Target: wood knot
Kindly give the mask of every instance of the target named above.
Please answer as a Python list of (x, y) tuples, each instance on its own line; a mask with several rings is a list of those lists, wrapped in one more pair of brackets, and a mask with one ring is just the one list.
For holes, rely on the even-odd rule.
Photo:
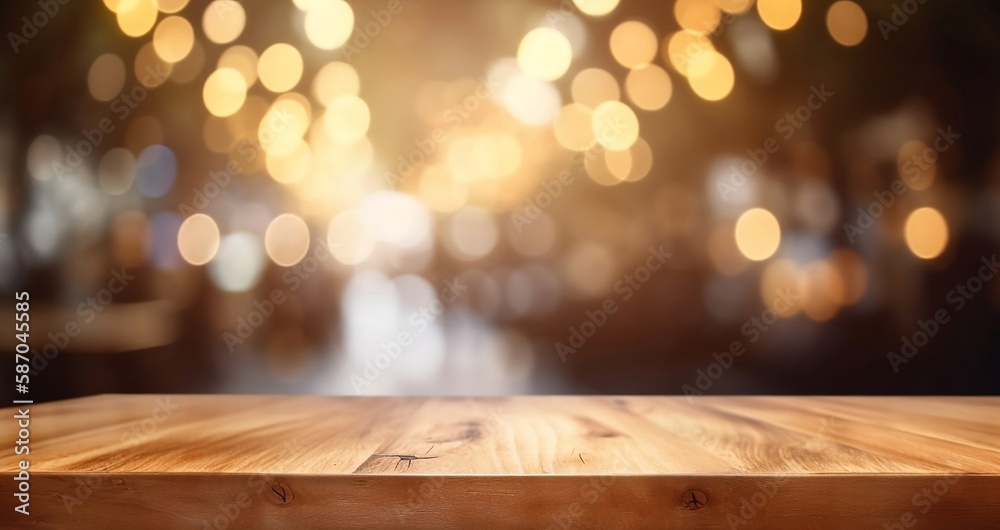
[(275, 504), (281, 506), (286, 505), (292, 502), (294, 495), (290, 487), (282, 482), (274, 481), (268, 485), (267, 497)]
[(681, 502), (682, 507), (687, 510), (698, 510), (705, 507), (707, 503), (707, 497), (704, 492), (697, 490), (688, 490), (682, 495)]

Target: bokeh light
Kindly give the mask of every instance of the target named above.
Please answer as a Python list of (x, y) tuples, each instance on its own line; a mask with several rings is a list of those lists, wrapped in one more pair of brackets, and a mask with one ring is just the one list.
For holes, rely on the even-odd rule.
[(130, 189), (135, 179), (137, 166), (135, 158), (129, 150), (121, 147), (115, 147), (104, 153), (101, 158), (98, 170), (98, 178), (101, 188), (106, 192), (113, 195), (122, 195)]
[(263, 247), (257, 235), (249, 232), (235, 232), (222, 237), (216, 255), (208, 264), (208, 273), (214, 284), (224, 291), (229, 292), (245, 292), (254, 287), (260, 280), (265, 270), (266, 264), (266, 259)]
[(235, 0), (215, 0), (206, 7), (202, 20), (202, 26), (206, 37), (215, 44), (227, 44), (237, 39), (243, 32), (246, 22), (246, 13), (241, 3)]
[(156, 0), (121, 0), (117, 5), (115, 10), (118, 25), (124, 34), (131, 37), (139, 37), (144, 35), (152, 29), (155, 23), (158, 13)]
[(740, 215), (735, 226), (735, 237), (736, 243), (741, 253), (749, 259), (755, 261), (762, 261), (772, 256), (779, 247), (781, 239), (781, 232), (779, 223), (775, 216), (767, 210), (760, 208), (753, 208)]
[(308, 39), (313, 45), (322, 50), (332, 50), (339, 47), (345, 43), (349, 37), (354, 26), (354, 12), (348, 3), (342, 0), (318, 0), (311, 3), (305, 15), (305, 32)]
[(159, 57), (168, 63), (176, 63), (184, 59), (191, 51), (194, 44), (194, 31), (191, 25), (185, 18), (178, 16), (171, 16), (163, 19), (157, 26), (153, 36), (153, 47)]
[(798, 21), (802, 12), (802, 0), (757, 0), (757, 6), (758, 12), (761, 19), (767, 26), (775, 30), (786, 30), (794, 26)]
[(862, 8), (856, 3), (850, 0), (839, 0), (830, 6), (826, 15), (826, 24), (831, 37), (840, 44), (846, 46), (855, 46), (863, 40), (867, 32), (867, 18)]
[(498, 239), (498, 231), (495, 223), (491, 215), (487, 210), (476, 207), (465, 207), (454, 213), (449, 221), (446, 233), (445, 244), (451, 254), (455, 257), (462, 260), (474, 260), (482, 258), (494, 248)]
[(120, 94), (124, 85), (126, 76), (125, 65), (121, 58), (111, 52), (100, 56), (93, 62), (88, 73), (88, 88), (91, 96), (98, 101), (110, 101)]
[(639, 137), (639, 124), (638, 119), (630, 107), (618, 101), (607, 101), (597, 106), (592, 115), (592, 129), (597, 141), (606, 148), (610, 150), (620, 151), (625, 150), (632, 146)]
[(610, 47), (612, 55), (619, 64), (628, 68), (632, 68), (651, 63), (656, 54), (658, 47), (658, 40), (652, 29), (644, 23), (637, 21), (627, 21), (618, 25), (612, 32), (610, 36)]
[(356, 96), (344, 96), (329, 103), (323, 118), (324, 130), (329, 138), (336, 142), (347, 144), (356, 142), (365, 136), (371, 121), (370, 111), (365, 101)]
[(700, 97), (708, 101), (717, 101), (723, 99), (732, 91), (735, 80), (735, 76), (733, 68), (726, 57), (712, 49), (699, 54), (689, 62), (687, 73), (689, 84), (694, 92)]
[(206, 264), (215, 256), (220, 244), (220, 233), (217, 225), (211, 217), (205, 214), (197, 213), (185, 219), (177, 232), (177, 247), (182, 258), (188, 263), (198, 266)]
[(580, 11), (587, 15), (597, 17), (606, 15), (615, 9), (619, 3), (620, 0), (573, 0), (574, 3)]
[(326, 64), (318, 70), (313, 80), (312, 89), (313, 96), (321, 105), (326, 106), (340, 98), (359, 95), (360, 86), (360, 78), (354, 67), (347, 63), (334, 61)]
[(553, 123), (553, 129), (556, 139), (562, 147), (576, 151), (584, 151), (594, 143), (595, 138), (592, 126), (592, 111), (584, 105), (577, 103), (573, 103), (563, 106)]
[(257, 66), (259, 58), (255, 51), (251, 48), (244, 45), (234, 45), (227, 49), (221, 54), (217, 63), (217, 69), (228, 68), (234, 69), (243, 76), (247, 88), (251, 87), (257, 82)]
[(630, 99), (638, 108), (649, 111), (659, 110), (665, 106), (671, 98), (673, 87), (670, 77), (664, 69), (656, 65), (651, 64), (638, 67), (630, 71), (626, 78), (625, 87)]
[(279, 43), (270, 46), (260, 55), (258, 66), (258, 76), (264, 87), (273, 92), (284, 92), (292, 89), (298, 84), (303, 72), (303, 58), (296, 48), (286, 43)]
[(308, 226), (302, 218), (294, 214), (288, 213), (277, 216), (267, 227), (264, 239), (264, 244), (268, 257), (279, 266), (288, 267), (295, 265), (305, 257), (309, 249), (310, 237)]
[(164, 145), (151, 145), (142, 150), (136, 162), (136, 169), (135, 186), (142, 195), (149, 198), (156, 198), (164, 196), (173, 186), (177, 174), (176, 158), (172, 150)]
[(606, 71), (598, 68), (588, 68), (577, 73), (571, 84), (571, 93), (574, 102), (581, 104), (592, 109), (606, 101), (619, 100), (620, 92), (618, 82), (613, 75)]
[(216, 70), (206, 79), (203, 89), (203, 99), (207, 110), (213, 115), (222, 117), (234, 115), (242, 106), (246, 97), (247, 88), (244, 76), (238, 71), (232, 68), (221, 68)]
[(930, 207), (921, 207), (910, 213), (905, 222), (904, 236), (908, 247), (915, 256), (924, 259), (932, 259), (938, 257), (945, 249), (949, 239), (947, 222), (938, 210)]
[(540, 79), (550, 81), (560, 78), (569, 68), (573, 53), (569, 40), (561, 33), (554, 29), (542, 27), (529, 31), (522, 39), (518, 47), (517, 56), (518, 63), (524, 72)]
[(718, 6), (711, 0), (677, 0), (674, 5), (674, 14), (677, 21), (681, 28), (698, 33), (705, 34), (714, 32), (721, 20), (721, 12)]
[[(188, 0), (157, 0), (157, 7), (160, 12), (168, 14), (174, 14), (184, 9), (190, 1)], [(114, 0), (120, 3), (125, 0)]]

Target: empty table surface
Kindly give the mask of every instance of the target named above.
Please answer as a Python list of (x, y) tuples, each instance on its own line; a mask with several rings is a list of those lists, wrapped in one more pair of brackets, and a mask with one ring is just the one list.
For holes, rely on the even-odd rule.
[[(643, 397), (637, 396), (377, 397), (167, 395), (105, 395), (30, 406), (30, 455), (2, 452), (0, 470), (11, 485), (23, 458), (30, 459), (30, 516), (15, 513), (19, 500), (5, 494), (0, 521), (12, 528), (124, 528), (155, 523), (157, 528), (321, 528), (364, 527), (473, 528), (1000, 528), (1000, 398), (952, 397)], [(9, 449), (18, 439), (17, 408), (7, 408), (1, 434)]]

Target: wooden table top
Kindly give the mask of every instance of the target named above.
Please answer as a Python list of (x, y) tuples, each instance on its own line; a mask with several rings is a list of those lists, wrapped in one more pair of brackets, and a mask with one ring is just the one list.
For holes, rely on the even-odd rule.
[[(522, 396), (498, 398), (140, 395), (104, 395), (31, 406), (32, 521), (46, 528), (69, 524), (83, 528), (108, 506), (124, 521), (162, 503), (188, 507), (157, 512), (166, 528), (231, 527), (268, 527), (270, 517), (302, 515), (300, 528), (322, 527), (336, 517), (340, 527), (461, 527), (466, 523), (535, 528), (562, 527), (666, 527), (679, 521), (692, 528), (713, 528), (742, 519), (741, 528), (837, 528), (830, 518), (920, 528), (997, 528), (1000, 522), (1000, 398), (956, 397), (753, 397)], [(22, 457), (5, 450), (0, 457), (0, 470), (9, 482)], [(914, 497), (939, 482), (937, 499), (925, 513)], [(6, 420), (0, 433), (7, 448), (15, 446), (16, 423)], [(13, 511), (10, 495), (5, 495), (1, 522)], [(765, 502), (741, 513), (741, 499)], [(237, 518), (222, 508), (231, 501), (239, 508)], [(898, 520), (912, 511), (916, 527)], [(76, 489), (91, 480), (85, 500)], [(829, 502), (833, 494), (859, 503)], [(585, 490), (594, 480), (613, 484)], [(6, 408), (2, 416), (10, 419), (17, 409)], [(235, 501), (246, 493), (248, 506)], [(294, 490), (294, 501), (280, 493)], [(248, 485), (258, 476), (260, 488)]]

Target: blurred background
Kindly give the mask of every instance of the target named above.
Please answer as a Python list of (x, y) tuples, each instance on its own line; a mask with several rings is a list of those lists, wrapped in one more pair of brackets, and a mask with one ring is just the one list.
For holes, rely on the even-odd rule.
[[(1000, 279), (991, 282), (1000, 229), (1000, 31), (1000, 7), (991, 2), (920, 0), (688, 0), (436, 1), (426, 0), (107, 0), (96, 2), (5, 2), (2, 19), (8, 46), (0, 59), (0, 281), (2, 322), (14, 322), (14, 292), (30, 293), (32, 396), (36, 401), (111, 392), (384, 394), (661, 393), (997, 394), (1000, 389)], [(0, 341), (11, 352), (19, 340), (9, 331)]]

